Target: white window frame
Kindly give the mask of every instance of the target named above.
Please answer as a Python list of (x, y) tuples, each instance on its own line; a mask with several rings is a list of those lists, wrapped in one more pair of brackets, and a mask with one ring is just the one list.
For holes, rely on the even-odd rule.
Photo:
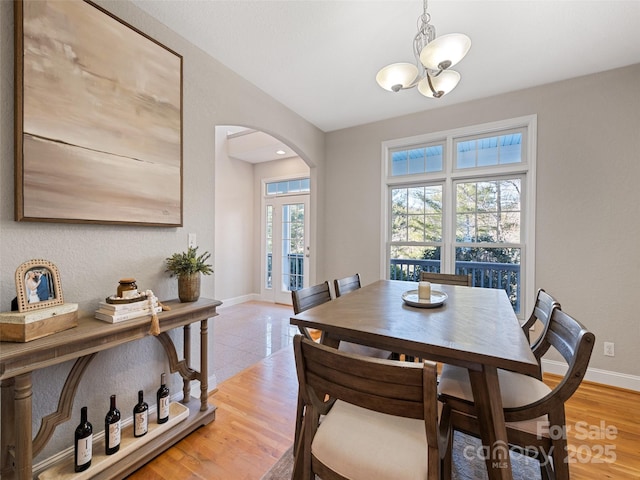
[[(381, 242), (380, 277), (389, 279), (390, 248), (389, 231), (391, 221), (390, 192), (393, 187), (439, 183), (443, 183), (443, 246), (441, 252), (441, 261), (446, 271), (453, 272), (455, 268), (455, 215), (451, 214), (455, 201), (455, 193), (454, 184), (459, 181), (503, 177), (514, 175), (523, 177), (521, 237), (522, 244), (521, 261), (521, 300), (519, 317), (524, 319), (532, 307), (535, 295), (535, 236), (536, 202), (537, 114), (444, 131), (386, 141), (381, 143), (381, 166), (382, 170), (381, 195)], [(520, 163), (460, 169), (456, 169), (454, 163), (454, 140), (463, 137), (486, 136), (524, 127), (522, 142), (524, 161)], [(395, 176), (391, 176), (391, 151), (423, 144), (431, 144), (444, 141), (444, 163), (442, 172)]]

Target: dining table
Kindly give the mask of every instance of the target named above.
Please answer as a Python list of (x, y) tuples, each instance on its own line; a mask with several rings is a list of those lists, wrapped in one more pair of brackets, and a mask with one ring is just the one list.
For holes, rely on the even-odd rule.
[(538, 365), (505, 290), (501, 289), (431, 284), (432, 298), (438, 300), (428, 304), (415, 299), (419, 283), (390, 280), (379, 280), (354, 291), (290, 317), (291, 325), (321, 330), (323, 343), (337, 348), (342, 340), (438, 362), (460, 366), (468, 369), (476, 410), (481, 432), (482, 454), (490, 480), (509, 480), (513, 478), (507, 443), (507, 436), (497, 370), (502, 369), (535, 376), (538, 370)]

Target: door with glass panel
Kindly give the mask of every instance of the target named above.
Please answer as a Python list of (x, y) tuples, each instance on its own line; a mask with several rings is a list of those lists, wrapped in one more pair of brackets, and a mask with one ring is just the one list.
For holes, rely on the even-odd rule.
[(265, 199), (264, 210), (264, 233), (262, 270), (263, 274), (262, 295), (264, 299), (271, 300), (278, 303), (291, 304), (291, 291), (308, 286), (309, 250), (307, 236), (309, 220), (309, 195), (290, 195)]

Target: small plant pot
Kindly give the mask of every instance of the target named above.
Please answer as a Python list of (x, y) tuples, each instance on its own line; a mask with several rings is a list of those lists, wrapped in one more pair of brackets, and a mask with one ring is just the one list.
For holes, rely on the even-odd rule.
[(181, 302), (194, 302), (198, 300), (200, 295), (200, 272), (182, 275), (178, 276), (178, 295)]

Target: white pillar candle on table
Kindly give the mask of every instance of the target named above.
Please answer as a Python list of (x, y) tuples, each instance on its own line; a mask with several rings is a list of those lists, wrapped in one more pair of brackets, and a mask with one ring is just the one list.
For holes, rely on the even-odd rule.
[(420, 283), (419, 281), (418, 292), (418, 296), (420, 300), (430, 300), (431, 294), (431, 286), (430, 282), (425, 281), (421, 281)]

